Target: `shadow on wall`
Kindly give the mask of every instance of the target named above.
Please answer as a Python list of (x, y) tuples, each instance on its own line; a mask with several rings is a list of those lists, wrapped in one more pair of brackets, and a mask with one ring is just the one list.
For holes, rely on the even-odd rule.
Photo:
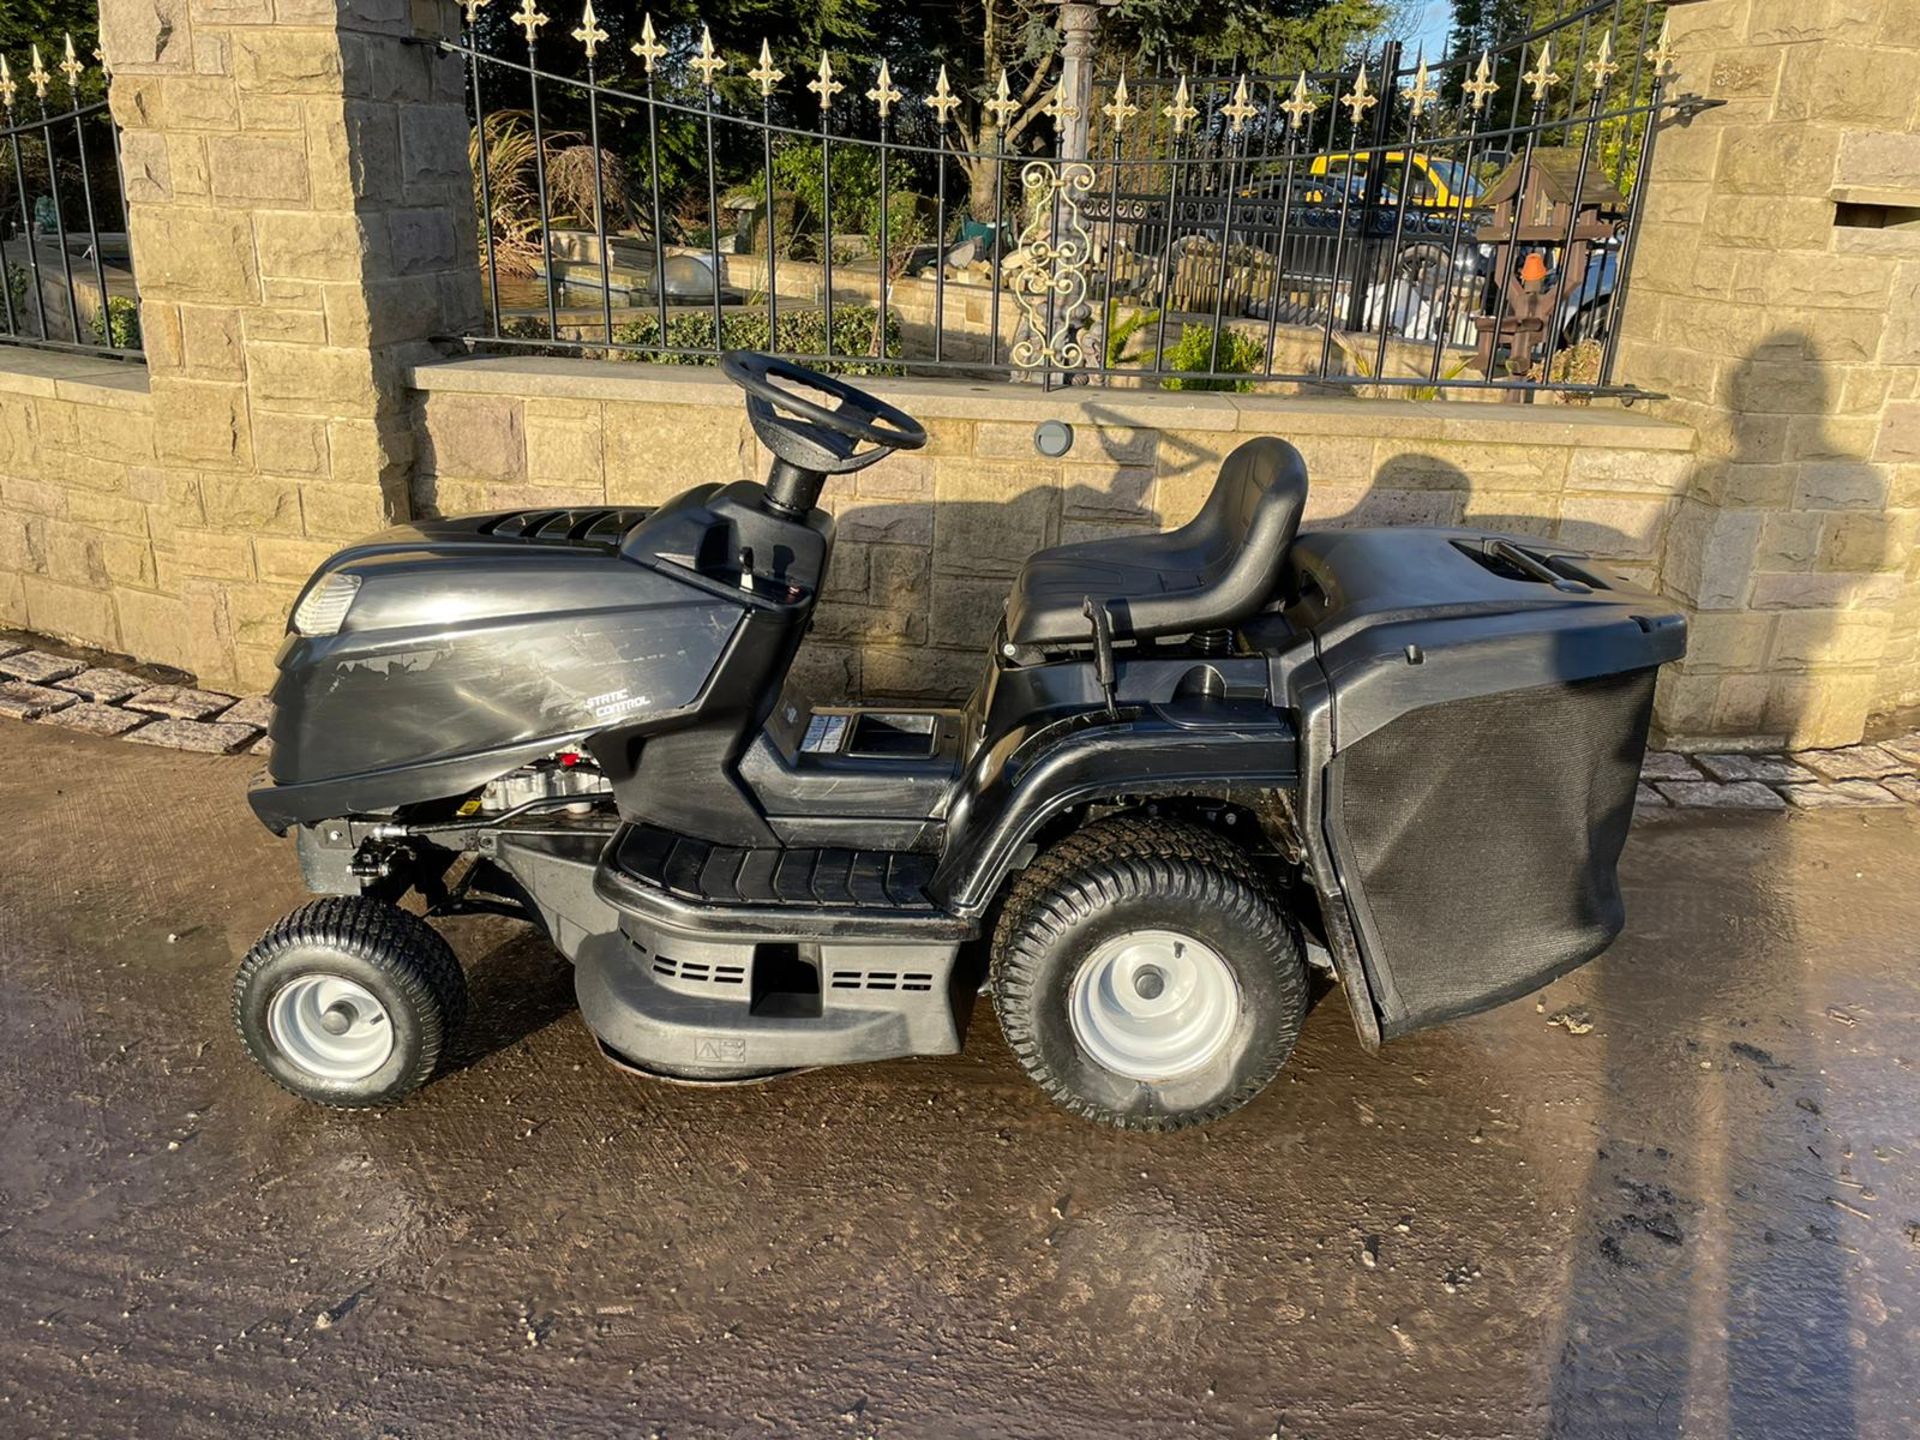
[(1663, 574), (1666, 589), (1692, 610), (1690, 656), (1663, 679), (1659, 720), (1670, 735), (1746, 735), (1796, 747), (1852, 743), (1877, 698), (1878, 669), (1904, 579), (1888, 572), (1903, 558), (1888, 506), (1887, 476), (1861, 454), (1873, 441), (1850, 441), (1832, 417), (1841, 374), (1818, 359), (1820, 347), (1808, 333), (1790, 328), (1768, 336), (1731, 373), (1727, 395), (1729, 447), (1725, 456), (1703, 456), (1668, 537)]

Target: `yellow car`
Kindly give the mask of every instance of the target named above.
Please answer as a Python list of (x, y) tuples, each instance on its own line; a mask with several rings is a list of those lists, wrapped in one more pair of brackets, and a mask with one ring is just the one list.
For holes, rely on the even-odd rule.
[[(1484, 188), (1461, 163), (1417, 152), (1412, 155), (1409, 203), (1410, 208), (1453, 209), (1464, 199), (1469, 208), (1478, 202)], [(1315, 157), (1308, 172), (1313, 179), (1332, 179), (1335, 184), (1314, 187), (1310, 178), (1306, 199), (1310, 204), (1338, 200), (1342, 185), (1350, 186), (1356, 196), (1362, 192), (1371, 153), (1366, 151)], [(1397, 204), (1397, 186), (1407, 164), (1407, 153), (1398, 150), (1387, 152), (1382, 198)]]

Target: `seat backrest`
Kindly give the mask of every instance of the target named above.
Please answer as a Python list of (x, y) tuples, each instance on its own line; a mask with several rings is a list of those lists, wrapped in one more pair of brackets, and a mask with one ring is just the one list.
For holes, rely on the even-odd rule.
[(1210, 495), (1195, 518), (1172, 536), (1181, 552), (1193, 557), (1203, 578), (1202, 588), (1168, 595), (1175, 613), (1149, 617), (1136, 612), (1133, 618), (1135, 632), (1217, 629), (1235, 624), (1258, 611), (1275, 589), (1307, 500), (1308, 480), (1304, 459), (1293, 445), (1276, 437), (1258, 437), (1242, 443), (1225, 460)]

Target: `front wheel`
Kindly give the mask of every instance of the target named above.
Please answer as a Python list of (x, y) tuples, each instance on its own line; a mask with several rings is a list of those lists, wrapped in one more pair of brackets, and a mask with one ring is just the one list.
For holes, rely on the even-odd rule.
[(429, 1080), (464, 1016), (467, 1000), (464, 976), (448, 944), (427, 922), (385, 903), (362, 897), (328, 897), (305, 904), (274, 925), (249, 952), (234, 979), (233, 1021), (251, 1055), (279, 1085), (302, 1098), (337, 1108), (370, 1108), (397, 1101)]
[(1206, 829), (1183, 823), (1123, 818), (1089, 825), (1050, 850), (1014, 884), (996, 931), (991, 989), (1003, 1033), (1028, 1074), (1055, 1102), (1084, 1117), (1122, 1128), (1162, 1132), (1207, 1123), (1246, 1105), (1273, 1080), (1292, 1052), (1308, 1009), (1309, 985), (1296, 928), (1270, 883), (1243, 851)]

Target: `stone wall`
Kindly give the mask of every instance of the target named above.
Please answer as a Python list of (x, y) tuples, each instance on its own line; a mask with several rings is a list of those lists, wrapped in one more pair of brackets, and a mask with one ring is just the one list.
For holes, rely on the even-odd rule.
[[(952, 699), (973, 684), (1012, 575), (1033, 548), (1135, 528), (1183, 523), (1199, 508), (1226, 453), (1253, 434), (1280, 434), (1301, 448), (1311, 471), (1310, 519), (1340, 523), (1482, 523), (1591, 548), (1643, 583), (1656, 584), (1668, 563), (1669, 524), (1692, 472), (1692, 435), (1685, 427), (1617, 410), (1553, 406), (1511, 407), (1075, 389), (1042, 395), (1037, 388), (954, 381), (885, 381), (873, 387), (928, 425), (930, 446), (830, 482), (824, 502), (838, 517), (838, 541), (824, 601), (802, 659), (806, 676), (822, 693)], [(693, 484), (763, 475), (767, 461), (746, 423), (739, 391), (713, 371), (602, 362), (505, 358), (456, 360), (417, 368), (420, 464), (412, 496), (417, 514), (455, 513), (517, 506), (654, 503)], [(1043, 459), (1032, 443), (1040, 419), (1073, 423), (1076, 441), (1064, 460)]]
[(162, 577), (158, 539), (165, 540), (167, 507), (165, 476), (154, 467), (154, 428), (145, 369), (136, 365), (33, 351), (0, 351), (0, 627), (29, 629), (109, 650), (157, 657), (170, 646), (169, 636), (155, 633), (153, 616), (170, 602), (171, 577)]
[(1804, 746), (1853, 742), (1875, 714), (1920, 703), (1920, 209), (1920, 31), (1913, 0), (1706, 0), (1671, 10), (1677, 74), (1668, 93), (1692, 90), (1727, 102), (1659, 136), (1619, 357), (1621, 375), (1673, 396), (1654, 410), (1699, 432), (1701, 459), (1675, 520), (1675, 554), (1664, 580), (1693, 611), (1692, 653), (1662, 689), (1660, 720), (1676, 736), (1761, 735)]
[(268, 681), (290, 597), (315, 564), (343, 542), (403, 515), (412, 438), (401, 374), (432, 336), (460, 328), (480, 313), (460, 62), (404, 40), (450, 26), (452, 6), (396, 0), (102, 0), (101, 34), (121, 148), (152, 402), (152, 539), (161, 584), (144, 603), (137, 655), (185, 667), (218, 689), (258, 689)]

